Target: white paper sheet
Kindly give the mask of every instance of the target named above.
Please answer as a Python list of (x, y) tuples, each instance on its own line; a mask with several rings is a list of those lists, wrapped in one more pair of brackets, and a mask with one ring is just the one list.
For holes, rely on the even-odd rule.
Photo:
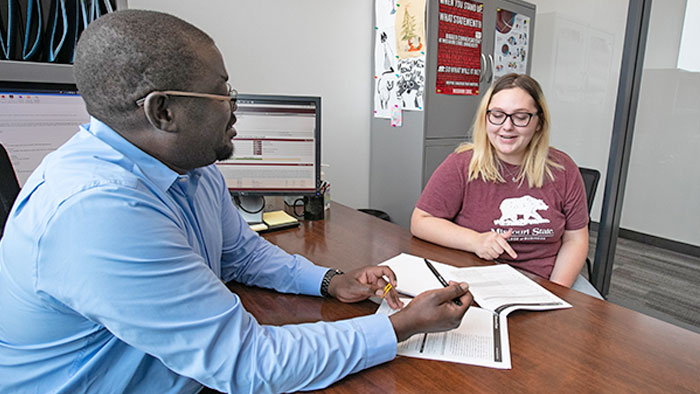
[[(511, 365), (507, 321), (505, 315), (499, 316), (490, 311), (478, 307), (472, 306), (466, 313), (459, 327), (449, 331), (440, 333), (418, 334), (399, 344), (396, 353), (403, 356), (461, 363), (501, 369), (510, 369)], [(389, 315), (396, 313), (394, 312), (384, 300), (376, 312)], [(405, 306), (409, 303), (410, 299), (403, 299)]]

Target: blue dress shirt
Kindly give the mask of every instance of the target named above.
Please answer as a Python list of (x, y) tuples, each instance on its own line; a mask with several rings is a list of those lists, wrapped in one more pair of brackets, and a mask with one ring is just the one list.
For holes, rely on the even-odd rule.
[(387, 316), (375, 315), (336, 322), (324, 322), (277, 327), (260, 325), (223, 283), (231, 280), (290, 293), (318, 295), (323, 274), (328, 271), (300, 256), (288, 254), (252, 232), (233, 206), (222, 176), (212, 164), (181, 176), (133, 145), (95, 118), (64, 145), (46, 157), (24, 185), (10, 214), (0, 246), (0, 392), (125, 392), (164, 393), (197, 392), (203, 384), (221, 391), (260, 393), (322, 388), (347, 375), (394, 358), (397, 340)]

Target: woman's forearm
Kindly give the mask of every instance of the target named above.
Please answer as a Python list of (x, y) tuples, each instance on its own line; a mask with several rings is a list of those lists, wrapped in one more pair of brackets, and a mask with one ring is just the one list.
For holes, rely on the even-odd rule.
[(417, 237), (439, 245), (471, 252), (475, 252), (476, 237), (480, 234), (470, 229), (461, 226), (442, 218), (435, 217), (417, 208), (415, 208), (411, 218), (411, 224), (410, 229), (412, 234)]
[(556, 258), (554, 268), (550, 277), (551, 281), (570, 288), (579, 274), (587, 256), (588, 250), (588, 229), (584, 228), (579, 230), (565, 231), (563, 238), (561, 247)]

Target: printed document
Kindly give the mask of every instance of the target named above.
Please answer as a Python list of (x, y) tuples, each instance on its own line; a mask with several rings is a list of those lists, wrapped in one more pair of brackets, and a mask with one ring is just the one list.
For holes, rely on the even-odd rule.
[[(397, 354), (403, 356), (453, 362), (503, 369), (510, 369), (511, 365), (506, 316), (496, 314), (490, 311), (472, 305), (467, 311), (459, 327), (446, 332), (423, 334), (417, 334), (405, 341), (398, 344)], [(391, 309), (386, 301), (382, 301), (376, 313), (390, 315), (398, 311)], [(410, 299), (401, 298), (405, 306), (409, 303)]]
[[(431, 260), (429, 261), (447, 281), (467, 282), (474, 299), (480, 308), (472, 306), (465, 315), (463, 322), (458, 328), (449, 332), (415, 336), (398, 346), (398, 354), (408, 356), (458, 362), (495, 368), (511, 369), (509, 342), (506, 317), (511, 311), (519, 309), (534, 310), (545, 310), (571, 308), (569, 304), (508, 265), (500, 264), (491, 266), (457, 267)], [(379, 264), (389, 266), (397, 275), (397, 291), (405, 295), (413, 297), (424, 291), (443, 287), (438, 279), (429, 269), (423, 258), (407, 254), (401, 254)], [(386, 308), (380, 307), (377, 313), (387, 313)]]

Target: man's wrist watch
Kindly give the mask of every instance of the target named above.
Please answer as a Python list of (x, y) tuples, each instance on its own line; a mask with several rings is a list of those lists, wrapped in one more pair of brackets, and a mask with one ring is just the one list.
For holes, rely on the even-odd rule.
[(330, 294), (328, 292), (328, 288), (332, 278), (336, 275), (342, 275), (343, 271), (336, 269), (329, 269), (325, 274), (322, 280), (321, 285), (320, 292), (323, 297), (330, 297)]

